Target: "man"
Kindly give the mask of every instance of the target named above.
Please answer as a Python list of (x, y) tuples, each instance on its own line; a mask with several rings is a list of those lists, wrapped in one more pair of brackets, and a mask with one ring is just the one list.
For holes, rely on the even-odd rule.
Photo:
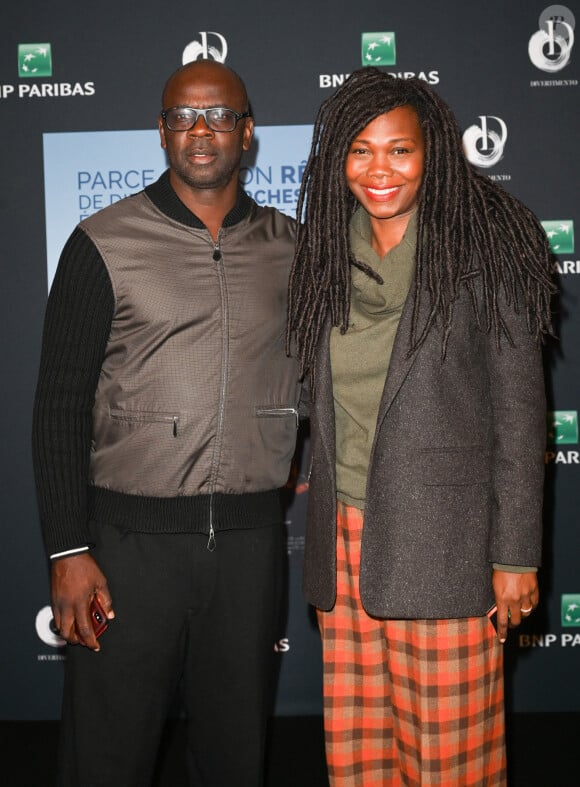
[[(236, 73), (216, 62), (201, 61), (182, 67), (169, 78), (163, 93), (158, 129), (170, 168), (155, 184), (80, 223), (65, 246), (49, 298), (34, 419), (34, 460), (43, 533), (51, 564), (52, 602), (56, 626), (70, 645), (66, 665), (59, 785), (143, 787), (151, 782), (161, 732), (175, 691), (180, 684), (188, 716), (188, 757), (191, 785), (261, 785), (269, 677), (283, 548), (283, 529), (278, 490), (286, 481), (295, 443), (299, 388), (294, 361), (285, 355), (284, 332), (287, 279), (293, 251), (294, 222), (273, 209), (258, 207), (238, 186), (240, 158), (251, 145), (253, 129), (245, 87)], [(94, 635), (88, 609), (96, 597), (111, 625), (99, 641)]]

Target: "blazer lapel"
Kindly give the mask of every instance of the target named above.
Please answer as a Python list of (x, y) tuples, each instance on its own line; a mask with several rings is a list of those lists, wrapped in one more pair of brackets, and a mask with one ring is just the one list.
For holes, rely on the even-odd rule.
[[(411, 333), (412, 315), (415, 302), (414, 284), (412, 282), (410, 291), (406, 300), (396, 334), (384, 388), (378, 413), (377, 426), (381, 424), (421, 350), (416, 350), (409, 356), (409, 340)], [(428, 309), (426, 303), (429, 299), (426, 292), (421, 300), (419, 319), (419, 325), (423, 324), (421, 318), (425, 319)]]

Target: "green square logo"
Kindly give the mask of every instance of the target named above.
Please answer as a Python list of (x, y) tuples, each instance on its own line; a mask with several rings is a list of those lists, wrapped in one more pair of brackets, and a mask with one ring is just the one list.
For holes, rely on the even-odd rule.
[(52, 66), (51, 45), (47, 43), (39, 44), (18, 44), (18, 69), (19, 77), (29, 78), (52, 77)]
[(568, 254), (574, 252), (574, 225), (572, 220), (553, 220), (551, 221), (542, 221), (541, 223), (545, 231), (549, 241), (551, 251), (556, 254)]
[(561, 597), (561, 625), (564, 627), (580, 627), (580, 594), (563, 594)]
[(390, 66), (396, 64), (396, 56), (395, 33), (391, 32), (377, 32), (373, 33), (363, 33), (361, 39), (361, 57), (363, 66)]
[(553, 444), (572, 444), (578, 442), (578, 415), (577, 411), (555, 411), (548, 414), (548, 439)]

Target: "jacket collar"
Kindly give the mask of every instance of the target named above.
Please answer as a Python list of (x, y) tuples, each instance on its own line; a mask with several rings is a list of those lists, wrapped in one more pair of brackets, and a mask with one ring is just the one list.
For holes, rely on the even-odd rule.
[[(189, 210), (179, 198), (169, 182), (169, 170), (166, 170), (156, 182), (146, 187), (145, 192), (158, 209), (170, 218), (184, 225), (198, 229), (205, 229), (205, 225), (194, 213)], [(222, 226), (227, 227), (235, 225), (247, 216), (253, 203), (250, 197), (239, 187), (236, 205), (232, 209), (225, 217)]]

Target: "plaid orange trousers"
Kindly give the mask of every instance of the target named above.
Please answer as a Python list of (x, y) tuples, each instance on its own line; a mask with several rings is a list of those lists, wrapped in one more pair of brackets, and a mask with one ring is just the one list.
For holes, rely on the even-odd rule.
[(331, 612), (317, 612), (323, 643), (325, 738), (330, 787), (425, 787), (501, 787), (506, 784), (506, 771), (502, 648), (487, 617), (443, 620), (384, 620), (370, 617), (362, 607), (359, 592), (359, 570), (363, 512), (339, 502), (337, 528), (337, 601)]

